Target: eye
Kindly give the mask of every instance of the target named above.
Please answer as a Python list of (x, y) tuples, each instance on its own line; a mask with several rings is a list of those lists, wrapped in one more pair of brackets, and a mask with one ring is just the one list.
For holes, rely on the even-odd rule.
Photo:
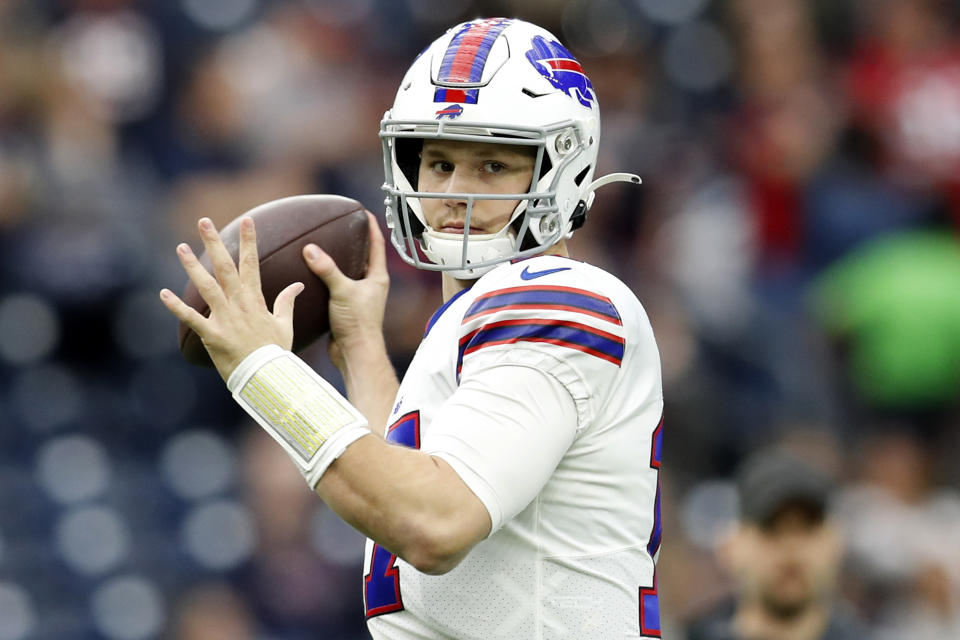
[(438, 173), (448, 173), (453, 171), (454, 167), (453, 163), (446, 161), (441, 160), (433, 162), (431, 166), (432, 170)]
[(500, 162), (496, 161), (488, 161), (484, 163), (483, 168), (485, 172), (493, 174), (498, 174), (503, 172), (507, 169), (506, 165)]

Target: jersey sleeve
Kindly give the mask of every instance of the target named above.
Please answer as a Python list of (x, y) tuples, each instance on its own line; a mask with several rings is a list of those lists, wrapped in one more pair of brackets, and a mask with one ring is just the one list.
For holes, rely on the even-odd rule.
[(500, 364), (530, 366), (548, 372), (565, 387), (575, 403), (579, 429), (591, 423), (602, 405), (621, 367), (626, 350), (625, 330), (619, 313), (611, 298), (584, 285), (583, 280), (574, 274), (564, 280), (556, 276), (547, 285), (537, 281), (524, 282), (519, 278), (506, 280), (503, 285), (476, 297), (465, 312), (461, 324), (458, 346), (457, 375), (461, 385), (475, 373)]
[(560, 382), (550, 374), (531, 366), (498, 364), (475, 371), (440, 408), (421, 444), (421, 451), (444, 459), (485, 506), (492, 521), (491, 534), (530, 503), (544, 486), (575, 438), (577, 423), (574, 400)]

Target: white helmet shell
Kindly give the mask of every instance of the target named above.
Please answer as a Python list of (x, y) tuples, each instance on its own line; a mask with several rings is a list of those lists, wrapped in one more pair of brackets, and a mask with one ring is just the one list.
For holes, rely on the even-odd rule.
[[(420, 54), (405, 75), (391, 109), (384, 116), (380, 128), (384, 157), (387, 220), (393, 244), (405, 261), (423, 269), (446, 271), (459, 278), (476, 278), (501, 262), (542, 252), (580, 226), (591, 202), (591, 181), (596, 162), (600, 130), (599, 106), (593, 86), (574, 57), (551, 33), (535, 25), (517, 19), (495, 18), (474, 20), (453, 27)], [(445, 139), (534, 146), (537, 151), (534, 175), (528, 192), (520, 194), (444, 193), (416, 191), (420, 147), (424, 139)], [(440, 233), (430, 228), (421, 208), (421, 198), (463, 198), (467, 203), (468, 220), (475, 202), (484, 199), (520, 200), (509, 223), (499, 233), (470, 235), (467, 222), (463, 235)]]

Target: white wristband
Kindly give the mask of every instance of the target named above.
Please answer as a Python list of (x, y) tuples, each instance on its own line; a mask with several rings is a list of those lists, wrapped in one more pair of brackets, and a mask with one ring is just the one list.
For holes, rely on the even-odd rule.
[(240, 406), (264, 428), (284, 449), (296, 464), (310, 487), (314, 488), (330, 464), (342, 454), (349, 444), (370, 433), (366, 418), (342, 395), (296, 355), (276, 345), (266, 345), (249, 354), (229, 376), (227, 386)]

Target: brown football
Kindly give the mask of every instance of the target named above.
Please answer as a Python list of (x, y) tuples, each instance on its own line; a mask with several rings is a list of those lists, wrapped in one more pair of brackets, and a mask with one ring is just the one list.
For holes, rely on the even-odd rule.
[[(293, 351), (301, 351), (329, 330), (328, 308), (329, 294), (324, 283), (309, 270), (302, 256), (302, 247), (313, 242), (330, 255), (344, 274), (352, 278), (360, 278), (365, 275), (369, 250), (369, 225), (365, 208), (359, 202), (345, 197), (332, 195), (302, 195), (278, 199), (258, 206), (244, 214), (252, 217), (255, 223), (263, 294), (268, 306), (272, 305), (278, 293), (291, 283), (298, 281), (305, 283), (305, 290), (297, 297), (294, 309), (294, 328)], [(186, 360), (194, 364), (213, 367), (212, 362), (198, 335), (181, 322), (178, 335), (180, 349)], [(239, 226), (240, 216), (219, 231), (223, 242), (236, 263), (239, 251)], [(206, 316), (210, 310), (192, 282), (188, 282), (181, 299)], [(209, 257), (204, 252), (199, 261), (212, 273)]]

